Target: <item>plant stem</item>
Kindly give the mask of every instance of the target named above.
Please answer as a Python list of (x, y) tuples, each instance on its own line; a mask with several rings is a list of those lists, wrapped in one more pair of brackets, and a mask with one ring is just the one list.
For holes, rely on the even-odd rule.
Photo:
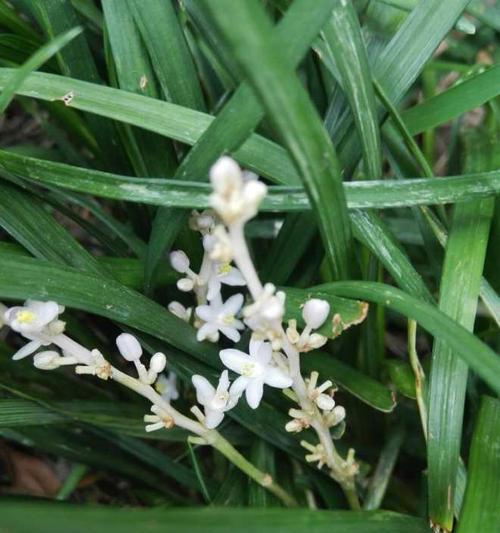
[(408, 320), (408, 349), (409, 359), (415, 378), (415, 383), (416, 399), (425, 440), (427, 441), (427, 408), (425, 398), (425, 375), (419, 359), (416, 347), (416, 341), (417, 323), (413, 320)]
[(296, 507), (298, 504), (294, 497), (287, 492), (279, 485), (275, 483), (271, 475), (260, 470), (251, 463), (230, 444), (227, 440), (214, 430), (209, 430), (206, 435), (205, 438), (209, 444), (221, 453), (241, 470), (246, 473), (249, 477), (279, 498), (283, 503), (289, 507)]

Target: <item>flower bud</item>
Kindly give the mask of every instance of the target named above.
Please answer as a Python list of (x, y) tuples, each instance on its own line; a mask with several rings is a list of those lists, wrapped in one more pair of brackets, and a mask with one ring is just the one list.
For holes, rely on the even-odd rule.
[(180, 273), (185, 273), (189, 269), (190, 263), (189, 259), (185, 253), (181, 250), (177, 250), (170, 253), (170, 262), (173, 269)]
[(251, 181), (246, 183), (244, 189), (244, 195), (245, 201), (252, 205), (256, 209), (262, 200), (266, 196), (267, 188), (265, 184), (259, 181)]
[(340, 423), (344, 420), (346, 416), (346, 412), (344, 407), (339, 405), (332, 410), (330, 414), (331, 418), (330, 422), (331, 426), (334, 426)]
[(60, 358), (59, 354), (55, 351), (43, 351), (35, 354), (33, 362), (35, 367), (42, 370), (52, 370), (57, 368), (60, 366), (58, 362)]
[(313, 329), (317, 329), (324, 323), (327, 318), (330, 311), (330, 306), (327, 301), (319, 299), (313, 298), (305, 303), (303, 307), (302, 314), (304, 320), (307, 326)]
[(317, 406), (321, 409), (325, 411), (330, 411), (335, 407), (335, 403), (334, 399), (330, 396), (326, 394), (321, 394), (317, 397), (316, 402)]
[(226, 194), (228, 190), (240, 187), (242, 183), (242, 177), (240, 167), (231, 157), (223, 156), (210, 168), (210, 179), (215, 190), (222, 194)]
[(159, 352), (157, 352), (151, 357), (150, 364), (150, 371), (155, 373), (157, 374), (161, 373), (165, 369), (167, 361), (166, 362), (166, 357), (163, 353)]
[(181, 303), (176, 301), (173, 301), (168, 304), (168, 308), (169, 312), (170, 312), (179, 318), (185, 321), (189, 321), (191, 314), (191, 309), (188, 309), (184, 307)]
[(142, 348), (137, 338), (130, 334), (126, 333), (121, 333), (116, 339), (116, 344), (119, 350), (121, 355), (128, 361), (132, 361), (139, 360), (142, 355)]
[(192, 291), (194, 286), (194, 282), (191, 279), (187, 278), (182, 278), (177, 281), (177, 287), (180, 291), (184, 292), (188, 292)]

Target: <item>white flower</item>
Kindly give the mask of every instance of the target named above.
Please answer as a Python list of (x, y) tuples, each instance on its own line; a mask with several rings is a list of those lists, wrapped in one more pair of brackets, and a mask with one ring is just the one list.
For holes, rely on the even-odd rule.
[(44, 302), (32, 300), (27, 300), (24, 306), (19, 306), (13, 307), (7, 310), (4, 315), (5, 321), (13, 330), (22, 334), (26, 333), (31, 334), (39, 333), (63, 311), (55, 301)]
[(245, 181), (241, 170), (236, 162), (227, 156), (223, 156), (213, 165), (210, 171), (210, 178), (215, 192), (210, 197), (210, 203), (222, 219), (226, 225), (245, 222), (256, 215), (259, 206), (267, 191), (267, 187), (261, 182), (254, 180)]
[(229, 391), (229, 384), (228, 371), (224, 370), (221, 375), (216, 390), (206, 378), (200, 375), (196, 375), (192, 376), (192, 382), (196, 390), (197, 400), (204, 408), (205, 418), (204, 422), (207, 428), (212, 429), (216, 427), (220, 424), (224, 417), (225, 412), (233, 408), (236, 404), (241, 394), (233, 394), (233, 386)]
[(189, 258), (187, 256), (182, 250), (178, 250), (170, 253), (170, 261), (172, 268), (176, 271), (180, 273), (185, 273), (189, 270), (190, 264)]
[(143, 353), (142, 348), (139, 342), (136, 337), (130, 334), (126, 333), (121, 333), (116, 339), (116, 344), (121, 355), (128, 361), (132, 362), (140, 359)]
[(151, 407), (151, 411), (155, 414), (151, 415), (144, 415), (144, 422), (148, 423), (145, 427), (145, 432), (150, 432), (165, 428), (166, 429), (172, 428), (175, 424), (173, 417), (156, 404)]
[(330, 306), (328, 302), (320, 299), (312, 298), (305, 303), (302, 310), (302, 315), (305, 322), (307, 326), (311, 329), (317, 329), (324, 323), (327, 318), (330, 311)]
[(307, 391), (309, 399), (313, 401), (322, 411), (329, 411), (333, 410), (335, 406), (335, 402), (331, 394), (325, 394), (326, 391), (334, 386), (331, 380), (328, 380), (316, 387), (319, 375), (317, 371), (313, 371), (307, 381)]
[(156, 382), (154, 387), (159, 394), (168, 402), (179, 399), (179, 392), (177, 388), (177, 375), (173, 372), (169, 372), (168, 376), (161, 374)]
[[(243, 286), (247, 284), (239, 269), (231, 265), (229, 261), (222, 261), (216, 260), (211, 262), (211, 266), (207, 283), (208, 289), (207, 296), (207, 300), (211, 301), (221, 292), (221, 283), (230, 286)], [(203, 240), (203, 244), (206, 252), (209, 253), (215, 248), (217, 238), (212, 235), (206, 235)]]
[(204, 237), (203, 243), (206, 252), (213, 261), (231, 262), (233, 258), (233, 251), (231, 242), (227, 231), (223, 225), (219, 224), (213, 229), (211, 234)]
[(16, 306), (8, 309), (4, 312), (3, 319), (8, 326), (31, 341), (13, 355), (13, 360), (19, 360), (33, 353), (42, 346), (46, 346), (52, 343), (53, 338), (63, 332), (65, 324), (58, 319), (58, 315), (64, 311), (63, 307), (52, 301), (44, 302), (33, 300), (27, 300), (23, 306)]
[(278, 350), (281, 348), (282, 338), (282, 331), (281, 324), (285, 310), (285, 294), (281, 290), (275, 294), (276, 288), (272, 283), (266, 283), (261, 294), (254, 302), (243, 309), (244, 322), (249, 327), (261, 338), (266, 338), (272, 342), (273, 349)]
[(239, 342), (240, 336), (239, 329), (244, 329), (243, 323), (234, 317), (241, 308), (244, 299), (242, 293), (231, 296), (224, 304), (220, 298), (211, 301), (209, 305), (201, 305), (196, 308), (196, 315), (205, 322), (199, 329), (197, 333), (197, 340), (201, 341), (205, 339), (216, 342), (219, 336), (219, 331), (227, 337), (235, 342)]
[(258, 407), (263, 395), (263, 388), (264, 384), (274, 387), (283, 389), (291, 386), (293, 382), (292, 378), (279, 368), (271, 365), (272, 355), (272, 347), (270, 343), (258, 340), (252, 339), (249, 346), (250, 355), (235, 349), (225, 349), (220, 352), (220, 357), (224, 365), (241, 376), (233, 383), (234, 393), (245, 391), (247, 401), (250, 407), (254, 409)]

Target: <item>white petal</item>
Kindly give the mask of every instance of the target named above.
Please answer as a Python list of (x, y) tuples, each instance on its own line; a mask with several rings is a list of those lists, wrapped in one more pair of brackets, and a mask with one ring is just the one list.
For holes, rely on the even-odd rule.
[(177, 250), (170, 253), (170, 262), (173, 269), (180, 273), (185, 273), (189, 269), (190, 263), (189, 259), (185, 253), (181, 250)]
[(243, 372), (243, 368), (252, 362), (250, 357), (242, 351), (234, 349), (225, 349), (220, 351), (219, 356), (225, 366), (231, 370), (235, 372), (240, 374)]
[(242, 286), (246, 285), (246, 280), (238, 269), (232, 266), (230, 270), (226, 275), (220, 277), (220, 281), (225, 284), (231, 286)]
[(202, 341), (206, 339), (212, 340), (213, 337), (214, 339), (214, 335), (218, 333), (218, 329), (217, 326), (211, 323), (205, 323), (198, 329), (196, 337), (198, 341)]
[(30, 355), (41, 347), (41, 342), (37, 340), (33, 340), (25, 345), (13, 355), (12, 359), (15, 360), (19, 360), (24, 358)]
[(226, 300), (222, 307), (222, 313), (234, 316), (238, 313), (241, 308), (243, 304), (244, 299), (243, 294), (235, 294)]
[(224, 411), (217, 410), (206, 408), (205, 411), (205, 424), (207, 428), (212, 429), (217, 427), (222, 421), (224, 417)]
[(196, 390), (197, 400), (199, 404), (203, 405), (208, 404), (212, 399), (215, 394), (215, 389), (206, 378), (200, 375), (192, 375), (192, 382)]
[(209, 279), (208, 281), (208, 285), (207, 300), (209, 301), (213, 300), (216, 296), (220, 294), (221, 288), (221, 284), (220, 280), (216, 275), (212, 275)]
[(256, 409), (259, 405), (263, 395), (263, 388), (264, 382), (260, 379), (251, 379), (248, 384), (245, 391), (246, 397), (248, 404), (252, 409)]
[(260, 346), (262, 345), (264, 341), (260, 339), (256, 339), (256, 338), (252, 336), (252, 337), (249, 344), (249, 353), (252, 358), (255, 358), (260, 350)]
[(275, 367), (267, 367), (264, 374), (264, 380), (266, 384), (273, 387), (282, 388), (286, 388), (291, 386), (293, 382), (293, 379), (285, 374), (284, 372), (279, 369)]
[(247, 377), (243, 376), (239, 376), (233, 383), (229, 391), (230, 397), (230, 402), (234, 398), (238, 400), (243, 392), (244, 392), (250, 381)]
[(221, 373), (218, 384), (217, 389), (217, 393), (227, 392), (230, 383), (229, 381), (228, 372), (229, 371), (225, 370)]
[(201, 319), (206, 322), (213, 322), (216, 318), (217, 313), (215, 312), (214, 307), (213, 305), (201, 305), (197, 307), (196, 307), (195, 311), (197, 316)]
[(265, 366), (269, 363), (272, 357), (272, 345), (268, 342), (262, 342), (255, 356), (255, 360)]
[(239, 320), (235, 319), (232, 323), (231, 327), (233, 327), (240, 330), (243, 330), (245, 327), (243, 322)]
[(219, 326), (220, 331), (228, 338), (234, 342), (238, 342), (240, 340), (241, 336), (237, 329), (233, 327), (229, 326)]
[(37, 316), (45, 325), (55, 319), (59, 314), (59, 306), (56, 302), (52, 301), (46, 302), (34, 301), (30, 301), (28, 306)]

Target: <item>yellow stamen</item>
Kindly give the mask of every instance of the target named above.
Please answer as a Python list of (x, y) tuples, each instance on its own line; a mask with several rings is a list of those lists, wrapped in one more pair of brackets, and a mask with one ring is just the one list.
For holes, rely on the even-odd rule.
[(21, 310), (23, 311), (19, 311), (16, 315), (16, 320), (21, 323), (30, 323), (35, 319), (35, 315), (33, 312), (26, 310)]
[(219, 275), (224, 275), (228, 274), (231, 270), (231, 266), (229, 262), (224, 262), (226, 263), (221, 263), (218, 268), (218, 271)]
[(252, 363), (245, 363), (242, 368), (242, 370), (241, 374), (244, 376), (250, 376), (252, 375), (255, 368), (255, 365)]
[(223, 319), (222, 320), (224, 324), (229, 326), (234, 322), (235, 318), (233, 315), (224, 315)]

